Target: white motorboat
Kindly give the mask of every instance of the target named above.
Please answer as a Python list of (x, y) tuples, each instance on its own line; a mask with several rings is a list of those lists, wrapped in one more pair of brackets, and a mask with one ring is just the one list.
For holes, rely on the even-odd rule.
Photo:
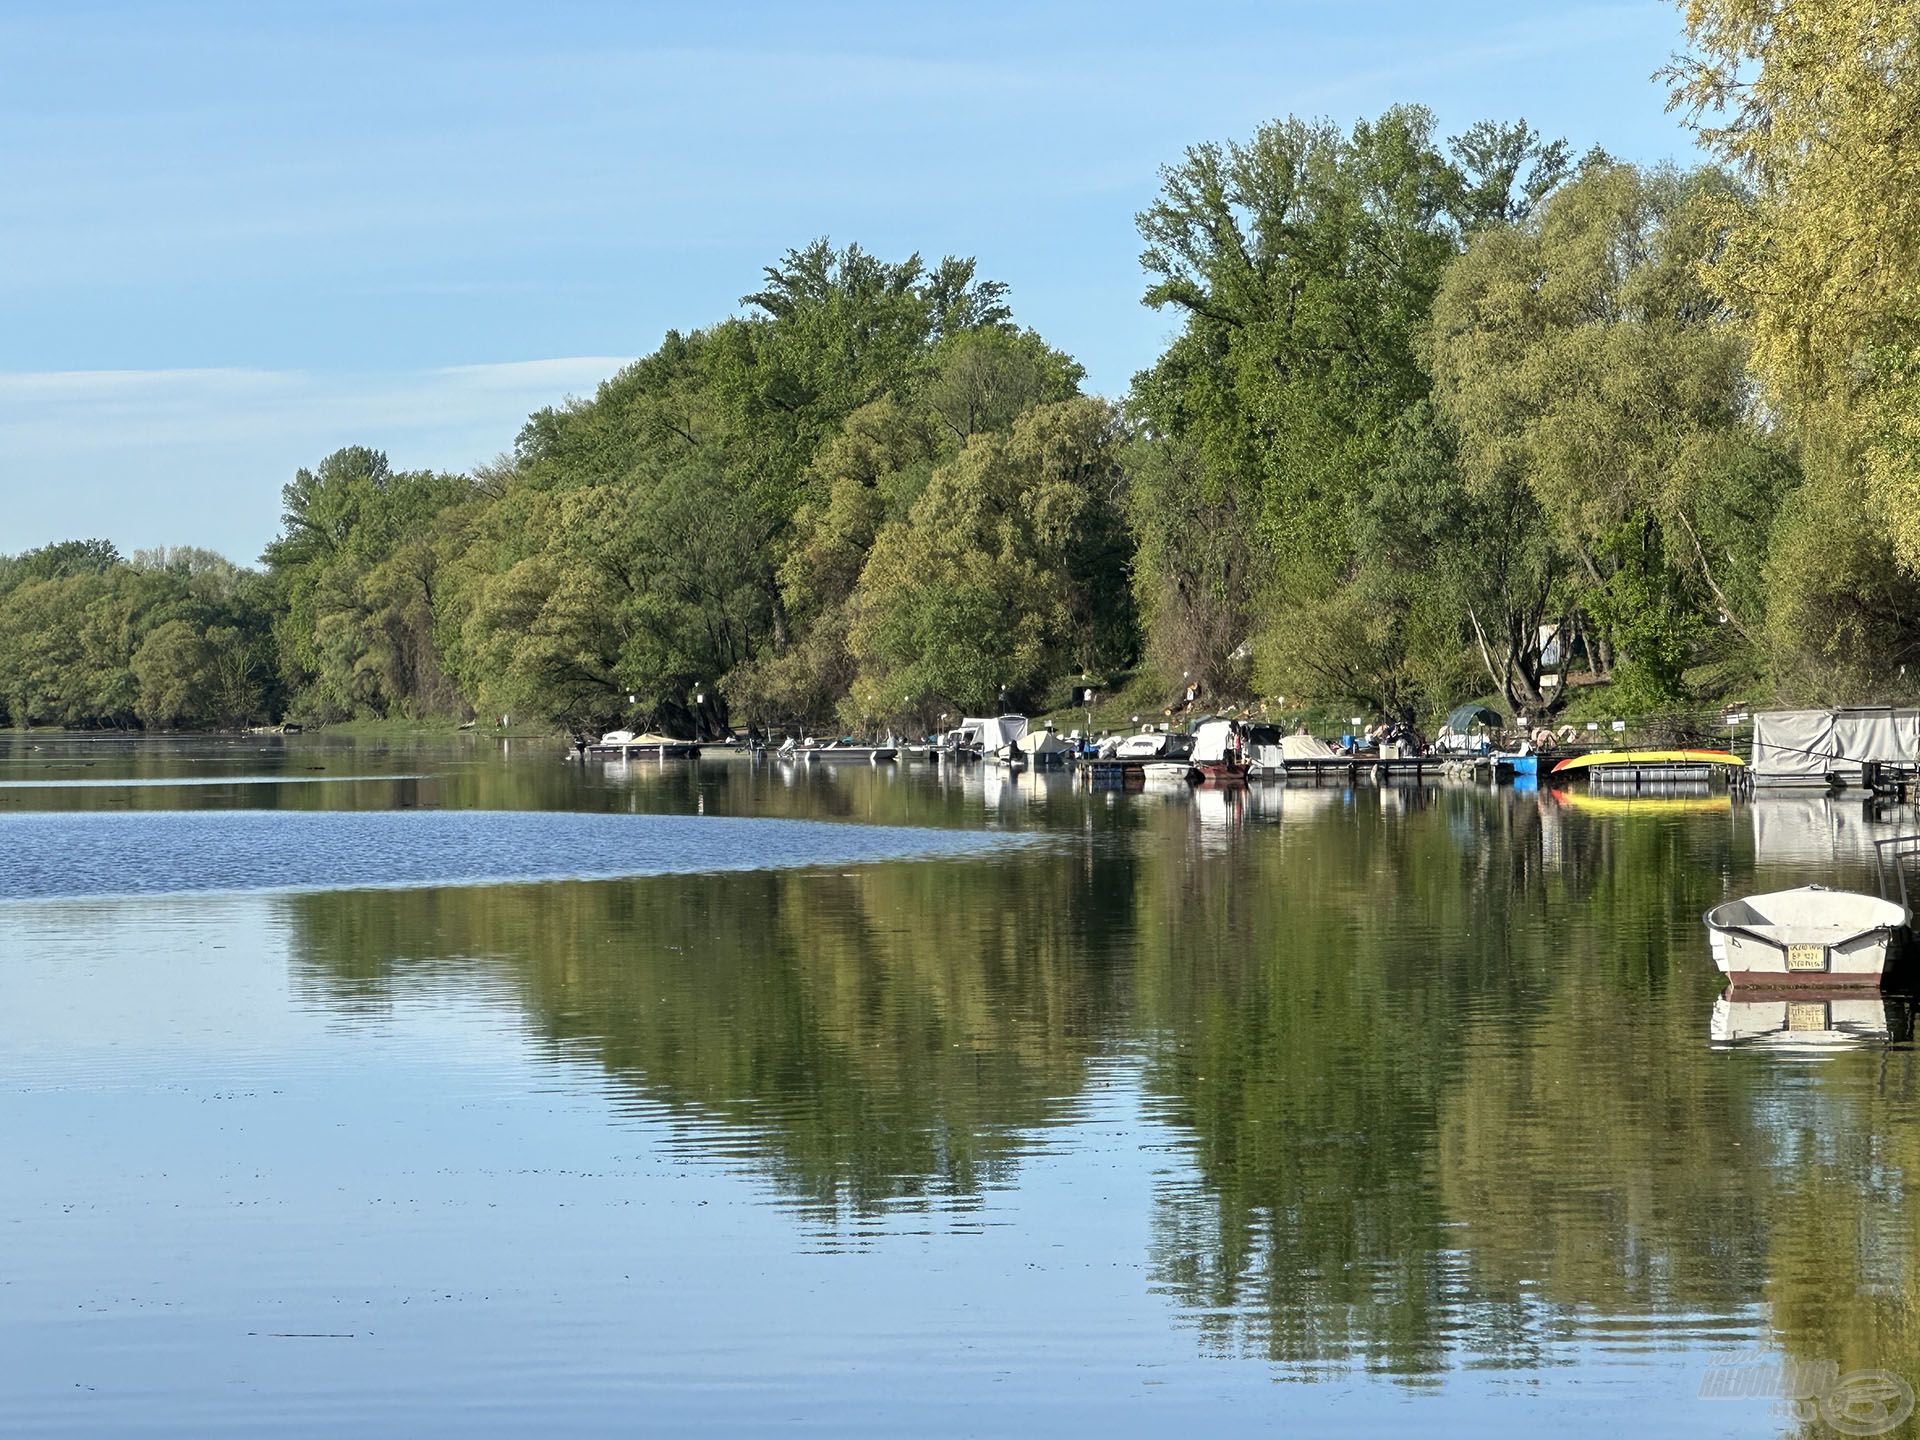
[(1169, 732), (1150, 729), (1119, 740), (1113, 743), (1111, 757), (1123, 760), (1142, 760), (1167, 755), (1170, 741), (1177, 738)]
[(1909, 924), (1906, 906), (1872, 896), (1811, 885), (1729, 901), (1708, 911), (1704, 917), (1715, 962), (1732, 987), (1750, 989), (1796, 987), (1839, 988), (1878, 988), (1893, 940)]
[(1146, 783), (1186, 783), (1195, 747), (1195, 737), (1181, 732), (1161, 732), (1157, 737), (1161, 742), (1160, 749), (1144, 759), (1142, 766)]
[(1102, 742), (1096, 755), (1087, 758), (1083, 767), (1090, 780), (1122, 783), (1185, 784), (1191, 766), (1194, 738), (1189, 734), (1149, 729), (1133, 736), (1109, 738)]
[(898, 747), (894, 746), (860, 744), (842, 740), (823, 743), (810, 740), (798, 744), (789, 739), (781, 748), (779, 755), (782, 759), (812, 763), (879, 763), (892, 762), (898, 758)]
[(652, 757), (657, 758), (698, 758), (701, 748), (697, 743), (649, 732), (637, 733), (627, 728), (605, 732), (597, 743), (585, 747), (590, 754), (620, 758)]

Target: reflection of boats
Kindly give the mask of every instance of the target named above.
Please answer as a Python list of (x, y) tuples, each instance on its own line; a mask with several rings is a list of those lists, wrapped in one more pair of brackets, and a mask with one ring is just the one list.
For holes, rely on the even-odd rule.
[(696, 743), (650, 732), (637, 734), (629, 729), (607, 731), (598, 742), (587, 747), (588, 753), (606, 756), (672, 758), (698, 758), (701, 747)]
[(1755, 859), (1757, 863), (1787, 866), (1832, 866), (1873, 859), (1876, 839), (1889, 833), (1876, 802), (1856, 795), (1850, 799), (1827, 794), (1785, 793), (1776, 790), (1757, 793), (1750, 807)]
[(836, 740), (825, 744), (809, 741), (797, 745), (791, 739), (781, 746), (780, 758), (807, 762), (842, 763), (872, 763), (891, 762), (897, 758), (897, 747), (859, 744), (843, 740)]
[(1244, 811), (1248, 801), (1249, 792), (1245, 784), (1221, 787), (1203, 786), (1196, 789), (1193, 798), (1195, 822), (1202, 838), (1210, 847), (1225, 842), (1244, 822)]
[(1890, 944), (1909, 919), (1906, 907), (1877, 897), (1816, 886), (1806, 886), (1727, 902), (1708, 911), (1705, 917), (1715, 962), (1733, 987), (1760, 988), (1800, 987), (1878, 987), (1886, 964)]
[(1643, 792), (1620, 794), (1574, 789), (1554, 789), (1551, 793), (1556, 804), (1587, 813), (1635, 813), (1640, 814), (1702, 812), (1730, 813), (1733, 799), (1725, 790), (1716, 793), (1704, 782), (1695, 782), (1688, 787), (1674, 786), (1650, 794)]
[(1051, 804), (1056, 795), (1073, 794), (1074, 779), (1066, 768), (1031, 768), (1008, 772), (1003, 795), (1009, 791), (1029, 806), (1046, 806)]
[(1716, 1048), (1750, 1047), (1771, 1050), (1821, 1054), (1855, 1045), (1890, 1041), (1896, 1028), (1905, 1029), (1903, 1008), (1881, 996), (1853, 993), (1825, 994), (1809, 992), (1803, 995), (1753, 998), (1730, 993), (1716, 999), (1710, 1022), (1710, 1043)]

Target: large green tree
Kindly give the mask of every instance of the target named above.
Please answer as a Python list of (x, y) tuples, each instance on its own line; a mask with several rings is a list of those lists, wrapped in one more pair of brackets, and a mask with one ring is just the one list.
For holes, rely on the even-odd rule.
[[(1482, 124), (1443, 147), (1428, 111), (1400, 106), (1345, 133), (1327, 122), (1276, 121), (1242, 144), (1196, 146), (1163, 173), (1161, 198), (1139, 217), (1150, 305), (1178, 310), (1183, 332), (1134, 387), (1134, 412), (1166, 455), (1139, 468), (1156, 476), (1133, 513), (1143, 564), (1136, 575), (1163, 676), (1177, 663), (1214, 688), (1240, 684), (1250, 650), (1266, 687), (1405, 705), (1409, 631), (1380, 607), (1405, 605), (1405, 577), (1385, 573), (1360, 517), (1379, 476), (1399, 464), (1410, 419), (1421, 415), (1429, 384), (1416, 345), (1443, 272), (1471, 231), (1524, 214), (1565, 173), (1565, 146), (1545, 143), (1528, 126)], [(1367, 636), (1355, 632), (1356, 617), (1372, 619)]]
[(1462, 580), (1460, 597), (1488, 674), (1516, 707), (1539, 709), (1555, 702), (1541, 637), (1558, 631), (1563, 659), (1579, 633), (1600, 673), (1619, 681), (1621, 707), (1642, 709), (1684, 698), (1683, 676), (1717, 623), (1752, 638), (1764, 622), (1752, 578), (1765, 565), (1766, 524), (1792, 474), (1757, 423), (1745, 374), (1745, 337), (1699, 273), (1721, 239), (1717, 219), (1731, 183), (1717, 171), (1650, 171), (1594, 159), (1525, 221), (1485, 228), (1449, 270), (1435, 301), (1428, 353), (1440, 411), (1457, 437), (1462, 488), (1455, 504), (1466, 521), (1445, 547)]
[(603, 385), (592, 400), (537, 413), (525, 428), (500, 493), (476, 523), (470, 556), (461, 563), (450, 644), (462, 682), (489, 701), (563, 720), (582, 734), (620, 718), (706, 733), (731, 722), (736, 704), (750, 721), (808, 722), (829, 713), (846, 693), (856, 668), (847, 647), (849, 597), (879, 531), (904, 517), (937, 460), (977, 436), (1004, 432), (1025, 409), (1073, 394), (1080, 368), (1011, 323), (1003, 285), (976, 277), (973, 261), (949, 258), (929, 268), (915, 256), (895, 263), (820, 240), (770, 267), (743, 315), (691, 335), (677, 335)]
[(460, 696), (443, 672), (434, 638), (433, 602), (439, 556), (433, 541), (445, 513), (475, 498), (474, 482), (462, 475), (393, 471), (384, 453), (357, 445), (334, 452), (312, 470), (302, 468), (283, 489), (283, 529), (263, 555), (284, 599), (274, 627), (285, 678), (299, 690), (300, 704), (312, 718), (324, 720), (351, 716), (449, 714), (461, 708)]
[(1740, 311), (1753, 338), (1754, 367), (1780, 429), (1799, 455), (1808, 485), (1781, 513), (1768, 580), (1774, 601), (1768, 627), (1776, 681), (1784, 694), (1801, 699), (1882, 701), (1913, 694), (1907, 670), (1920, 655), (1920, 191), (1920, 46), (1920, 2), (1894, 0), (1682, 0), (1690, 46), (1669, 71), (1673, 102), (1697, 124), (1706, 143), (1741, 171), (1752, 192), (1726, 204), (1727, 243), (1705, 268), (1709, 284)]
[(1006, 433), (977, 434), (956, 457), (936, 470), (906, 517), (879, 530), (851, 603), (850, 648), (861, 669), (848, 703), (860, 719), (995, 705), (1003, 697), (1032, 704), (1052, 679), (1072, 669), (1099, 672), (1130, 659), (1134, 640), (1122, 517), (1126, 479), (1121, 460), (1126, 434), (1114, 407), (1088, 396), (1031, 409)]
[(1812, 424), (1811, 442), (1838, 446), (1863, 472), (1865, 495), (1891, 533), (1896, 556), (1908, 570), (1920, 570), (1920, 151), (1913, 138), (1920, 119), (1920, 0), (1681, 0), (1692, 49), (1672, 67), (1673, 100), (1701, 126), (1704, 139), (1751, 180), (1754, 194), (1731, 212), (1727, 244), (1708, 270), (1713, 284), (1749, 316), (1758, 371), (1782, 406)]

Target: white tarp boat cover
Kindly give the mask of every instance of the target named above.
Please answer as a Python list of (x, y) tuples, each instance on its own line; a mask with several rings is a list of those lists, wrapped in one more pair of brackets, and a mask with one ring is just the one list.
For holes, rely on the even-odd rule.
[(1839, 945), (1875, 931), (1905, 926), (1910, 916), (1901, 904), (1874, 896), (1810, 885), (1725, 902), (1707, 912), (1706, 923), (1715, 930), (1739, 929), (1781, 947), (1793, 944)]
[(1021, 734), (1016, 742), (1019, 749), (1029, 756), (1042, 756), (1071, 753), (1075, 747), (1050, 730), (1028, 730)]
[(1026, 731), (1029, 723), (1025, 716), (1006, 715), (998, 717), (980, 718), (964, 717), (959, 728), (970, 737), (971, 743), (977, 744), (985, 754), (991, 755), (1016, 742)]
[(1835, 739), (1841, 770), (1850, 775), (1857, 771), (1861, 762), (1876, 761), (1905, 765), (1920, 764), (1920, 711), (1886, 708), (1844, 709), (1835, 712)]
[(1326, 741), (1309, 735), (1288, 735), (1281, 738), (1280, 747), (1285, 758), (1289, 760), (1313, 759), (1338, 756), (1342, 753)]
[(1224, 762), (1236, 747), (1237, 734), (1235, 725), (1231, 721), (1216, 720), (1203, 723), (1195, 731), (1194, 747), (1190, 758), (1195, 764)]
[(1857, 783), (1863, 761), (1872, 761), (1920, 767), (1920, 711), (1878, 707), (1857, 709), (1760, 712), (1754, 715), (1752, 772), (1755, 785), (1826, 784), (1831, 776)]

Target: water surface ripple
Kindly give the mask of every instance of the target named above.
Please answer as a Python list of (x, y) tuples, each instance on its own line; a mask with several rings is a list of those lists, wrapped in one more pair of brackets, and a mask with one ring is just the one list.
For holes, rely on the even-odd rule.
[(0, 816), (0, 901), (207, 892), (335, 890), (642, 876), (851, 864), (974, 853), (1032, 840), (1014, 835), (777, 819), (495, 811), (290, 812), (283, 811), (39, 812)]

